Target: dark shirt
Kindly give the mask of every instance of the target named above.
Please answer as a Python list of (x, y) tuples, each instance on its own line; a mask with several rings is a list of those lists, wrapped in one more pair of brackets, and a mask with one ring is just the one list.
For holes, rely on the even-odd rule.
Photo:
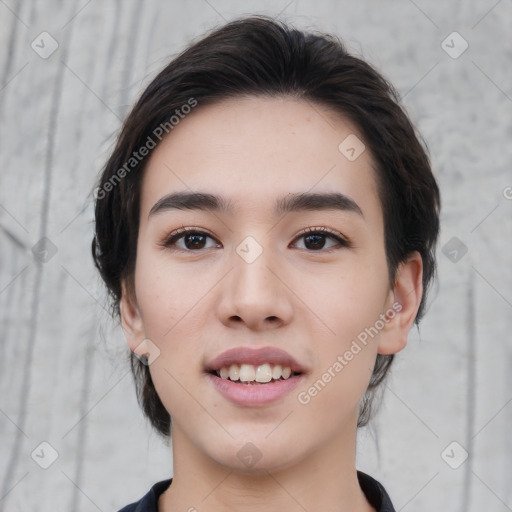
[[(383, 486), (377, 481), (370, 476), (358, 470), (357, 472), (359, 483), (369, 503), (375, 508), (377, 512), (396, 512), (387, 493)], [(169, 479), (157, 483), (151, 488), (147, 494), (138, 501), (122, 508), (119, 512), (158, 512), (158, 500), (161, 494), (168, 489), (173, 479)]]

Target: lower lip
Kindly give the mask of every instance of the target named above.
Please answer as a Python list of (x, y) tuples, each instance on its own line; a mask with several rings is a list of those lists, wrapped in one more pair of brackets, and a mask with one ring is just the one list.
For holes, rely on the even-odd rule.
[(292, 391), (300, 382), (304, 376), (303, 374), (296, 375), (285, 380), (281, 380), (264, 384), (242, 384), (227, 379), (223, 379), (208, 372), (207, 376), (210, 381), (215, 387), (225, 398), (238, 405), (245, 406), (256, 406), (269, 404), (276, 401)]

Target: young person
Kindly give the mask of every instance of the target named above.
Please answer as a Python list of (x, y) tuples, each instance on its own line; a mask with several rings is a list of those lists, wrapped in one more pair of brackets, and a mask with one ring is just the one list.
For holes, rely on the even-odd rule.
[(174, 477), (157, 483), (139, 502), (124, 507), (122, 512), (221, 511), (393, 511), (393, 505), (382, 484), (355, 468), (356, 431), (369, 421), (374, 393), (385, 377), (395, 354), (406, 346), (409, 330), (422, 316), (426, 293), (435, 271), (435, 248), (439, 227), (439, 191), (426, 154), (391, 85), (366, 62), (349, 54), (337, 37), (300, 31), (268, 18), (257, 16), (233, 21), (205, 36), (168, 64), (148, 86), (128, 116), (98, 184), (93, 256), (120, 318), (128, 342), (139, 401), (154, 428), (167, 439), (172, 431)]

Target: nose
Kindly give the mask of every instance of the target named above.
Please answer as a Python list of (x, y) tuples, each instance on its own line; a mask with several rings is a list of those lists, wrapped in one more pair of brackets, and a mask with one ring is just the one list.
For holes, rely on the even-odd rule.
[(253, 261), (245, 259), (235, 251), (230, 263), (234, 263), (232, 269), (220, 283), (220, 299), (217, 306), (217, 313), (222, 322), (229, 327), (240, 328), (244, 326), (250, 330), (258, 332), (283, 326), (289, 324), (293, 315), (292, 292), (286, 282), (286, 277), (281, 266), (269, 249), (263, 249), (262, 253)]

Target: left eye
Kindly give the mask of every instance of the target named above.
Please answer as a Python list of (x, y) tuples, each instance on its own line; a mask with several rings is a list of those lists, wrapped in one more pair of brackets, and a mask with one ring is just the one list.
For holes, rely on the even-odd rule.
[[(316, 229), (309, 229), (301, 234), (297, 239), (304, 239), (304, 247), (298, 247), (300, 248), (309, 249), (314, 251), (318, 251), (322, 249), (329, 249), (333, 247), (348, 247), (349, 245), (348, 241), (340, 236), (324, 228), (320, 229), (314, 228)], [(331, 246), (325, 247), (326, 239), (330, 239), (332, 242)]]

